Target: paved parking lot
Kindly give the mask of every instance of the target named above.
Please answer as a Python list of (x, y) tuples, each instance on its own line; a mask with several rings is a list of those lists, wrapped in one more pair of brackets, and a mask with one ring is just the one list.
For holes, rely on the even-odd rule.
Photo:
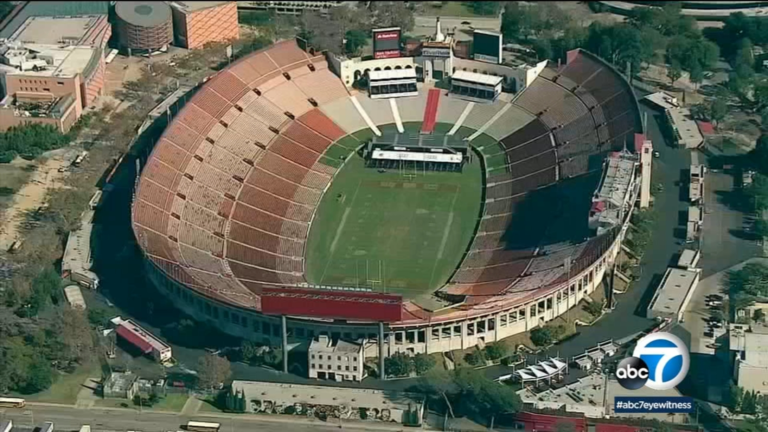
[(750, 258), (762, 255), (762, 248), (748, 230), (751, 224), (747, 215), (738, 209), (738, 190), (734, 188), (734, 179), (732, 175), (727, 173), (709, 171), (705, 177), (705, 209), (702, 230), (701, 252), (702, 256), (700, 264), (704, 278), (708, 276), (738, 264)]
[[(707, 324), (705, 320), (710, 317), (710, 311), (706, 304), (705, 298), (711, 294), (721, 294), (722, 291), (721, 280), (723, 273), (719, 273), (702, 279), (694, 292), (694, 295), (684, 314), (684, 323), (681, 325), (691, 334), (690, 347), (691, 353), (710, 354), (714, 354), (715, 350), (706, 346), (714, 342), (713, 338), (703, 335), (707, 328)], [(715, 333), (716, 337), (722, 333)]]

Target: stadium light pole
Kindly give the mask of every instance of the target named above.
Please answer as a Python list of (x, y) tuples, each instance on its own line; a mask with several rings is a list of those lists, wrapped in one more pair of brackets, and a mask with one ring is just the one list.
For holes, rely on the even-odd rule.
[(287, 326), (287, 320), (285, 315), (281, 315), (282, 333), (282, 343), (283, 357), (282, 361), (283, 367), (283, 372), (288, 374), (288, 361)]
[(379, 342), (379, 365), (380, 377), (382, 381), (386, 380), (385, 364), (384, 357), (384, 326), (382, 321), (379, 321), (379, 338), (378, 336)]

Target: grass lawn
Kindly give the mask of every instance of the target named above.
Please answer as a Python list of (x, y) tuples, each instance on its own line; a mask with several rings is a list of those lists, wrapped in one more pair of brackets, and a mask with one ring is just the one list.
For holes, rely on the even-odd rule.
[(405, 177), (395, 169), (382, 173), (364, 166), (364, 160), (355, 153), (338, 174), (322, 200), (307, 243), (307, 278), (310, 283), (345, 286), (368, 286), (403, 295), (410, 298), (432, 291), (443, 284), (456, 268), (472, 237), (481, 208), (482, 169), (477, 157), (460, 173), (422, 171), (414, 177)]
[(74, 404), (77, 400), (77, 396), (87, 378), (92, 377), (97, 378), (101, 376), (101, 370), (98, 362), (91, 365), (84, 365), (80, 367), (72, 374), (62, 374), (58, 375), (52, 386), (48, 389), (42, 392), (36, 394), (23, 396), (27, 401), (70, 404)]
[(212, 401), (207, 399), (203, 399), (199, 409), (198, 412), (205, 413), (205, 412), (212, 413), (222, 413), (223, 411), (215, 406)]
[[(152, 410), (174, 412), (180, 412), (183, 408), (189, 396), (185, 394), (169, 394), (158, 403), (150, 407), (143, 406), (141, 410)], [(122, 408), (127, 408), (139, 410), (139, 406), (130, 401), (122, 399), (99, 399), (95, 401), (95, 406), (101, 407)]]

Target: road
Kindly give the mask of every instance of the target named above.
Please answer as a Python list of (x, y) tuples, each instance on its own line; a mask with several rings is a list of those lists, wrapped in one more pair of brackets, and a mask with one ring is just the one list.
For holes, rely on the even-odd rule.
[[(318, 420), (308, 420), (302, 416), (291, 417), (285, 416), (216, 414), (196, 415), (192, 418), (174, 413), (148, 412), (138, 413), (134, 410), (118, 409), (79, 409), (69, 406), (55, 405), (30, 404), (23, 409), (0, 409), (0, 420), (13, 420), (15, 428), (31, 428), (41, 425), (45, 422), (53, 422), (56, 430), (62, 431), (78, 431), (82, 425), (90, 425), (92, 430), (108, 432), (115, 431), (176, 431), (190, 420), (195, 420), (221, 423), (221, 432), (228, 432), (236, 430), (248, 430), (294, 432), (306, 432), (339, 430), (338, 420), (328, 423)], [(405, 430), (400, 425), (368, 422), (342, 422), (342, 429), (356, 431), (394, 431)]]

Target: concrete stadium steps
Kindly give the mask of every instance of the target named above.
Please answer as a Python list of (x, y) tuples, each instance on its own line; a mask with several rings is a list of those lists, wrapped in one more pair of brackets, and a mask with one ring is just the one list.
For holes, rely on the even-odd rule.
[(418, 122), (422, 122), (423, 117), (428, 97), (426, 89), (422, 89), (417, 96), (402, 98), (397, 98), (395, 99), (397, 103), (400, 116), (403, 123)]
[(533, 273), (564, 267), (566, 259), (574, 260), (579, 256), (586, 246), (586, 242), (575, 246), (567, 246), (563, 248), (555, 250), (549, 250), (539, 251), (539, 255), (534, 258), (528, 270)]
[(295, 83), (303, 92), (308, 98), (312, 98), (321, 106), (342, 98), (348, 97), (348, 93), (339, 78), (327, 69), (317, 70), (298, 78), (292, 79)]
[(560, 163), (560, 178), (565, 179), (578, 176), (586, 173), (590, 171), (590, 155), (573, 156), (565, 160)]
[(464, 110), (468, 106), (469, 102), (452, 96), (443, 94), (440, 99), (437, 112), (437, 123), (456, 124)]
[(352, 133), (369, 127), (360, 115), (354, 105), (349, 98), (342, 98), (320, 107), (320, 111), (347, 133)]
[(249, 185), (244, 186), (239, 198), (240, 203), (292, 220), (300, 222), (309, 222), (312, 217), (314, 209), (311, 207), (298, 204)]
[(488, 135), (498, 140), (499, 140), (513, 133), (520, 128), (533, 121), (535, 117), (511, 104), (508, 110), (484, 131)]
[(498, 100), (496, 102), (490, 103), (476, 103), (470, 113), (465, 120), (463, 126), (465, 126), (477, 130), (487, 123), (495, 114), (501, 110), (506, 103)]
[(313, 108), (311, 104), (308, 102), (307, 97), (292, 81), (286, 81), (268, 92), (264, 93), (264, 97), (271, 101), (274, 105), (278, 107), (284, 112), (289, 112), (297, 118)]
[(506, 292), (528, 292), (547, 287), (558, 281), (565, 273), (563, 269), (552, 269), (528, 275), (517, 280), (509, 287)]
[(375, 125), (383, 125), (393, 123), (395, 122), (390, 105), (390, 102), (386, 99), (372, 99), (366, 96), (358, 95), (357, 99), (358, 101)]
[(561, 160), (565, 160), (573, 156), (596, 153), (600, 150), (599, 146), (600, 142), (595, 131), (593, 130), (586, 134), (567, 143), (558, 146), (558, 158)]

